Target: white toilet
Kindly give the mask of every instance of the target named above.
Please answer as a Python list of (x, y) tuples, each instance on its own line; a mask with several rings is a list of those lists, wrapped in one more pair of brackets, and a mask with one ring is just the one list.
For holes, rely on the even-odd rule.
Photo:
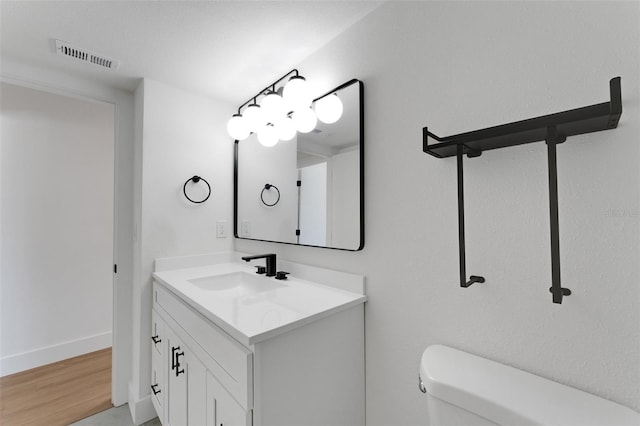
[(427, 396), (430, 426), (483, 426), (487, 425), (516, 426), (532, 425), (547, 426), (640, 426), (640, 414), (626, 407), (593, 395), (508, 366), (441, 345), (427, 347), (423, 354), (420, 369), (420, 388)]

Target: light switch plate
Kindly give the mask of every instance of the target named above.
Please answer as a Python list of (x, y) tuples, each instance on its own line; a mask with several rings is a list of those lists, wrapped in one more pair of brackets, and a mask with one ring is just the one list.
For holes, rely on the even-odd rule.
[(251, 236), (250, 227), (250, 221), (242, 221), (241, 224), (241, 237), (249, 237)]
[(216, 224), (216, 234), (217, 238), (227, 238), (228, 236), (228, 225), (227, 221), (217, 221)]

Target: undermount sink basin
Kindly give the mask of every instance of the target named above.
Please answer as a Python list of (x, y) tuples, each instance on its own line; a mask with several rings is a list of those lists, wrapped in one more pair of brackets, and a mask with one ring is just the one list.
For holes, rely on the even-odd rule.
[(193, 279), (188, 281), (201, 289), (208, 291), (225, 291), (234, 290), (246, 294), (253, 294), (285, 287), (285, 285), (271, 277), (267, 277), (263, 275), (257, 275), (244, 272), (235, 272), (221, 275), (215, 275)]

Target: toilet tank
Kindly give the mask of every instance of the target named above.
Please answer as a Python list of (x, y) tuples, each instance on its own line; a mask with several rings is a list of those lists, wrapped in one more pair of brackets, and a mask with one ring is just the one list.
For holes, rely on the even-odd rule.
[(441, 345), (427, 347), (423, 354), (420, 369), (421, 386), (427, 394), (430, 424), (434, 426), (455, 425), (493, 425), (510, 426), (514, 425), (569, 426), (640, 426), (640, 414), (626, 407), (593, 395), (496, 362)]

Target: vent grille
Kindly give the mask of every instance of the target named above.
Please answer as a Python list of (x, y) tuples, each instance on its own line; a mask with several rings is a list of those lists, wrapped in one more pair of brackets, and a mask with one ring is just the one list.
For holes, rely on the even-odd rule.
[(117, 69), (119, 65), (119, 61), (91, 52), (85, 49), (78, 48), (57, 39), (55, 45), (57, 54), (73, 59), (84, 62), (87, 62), (104, 68), (113, 69)]

